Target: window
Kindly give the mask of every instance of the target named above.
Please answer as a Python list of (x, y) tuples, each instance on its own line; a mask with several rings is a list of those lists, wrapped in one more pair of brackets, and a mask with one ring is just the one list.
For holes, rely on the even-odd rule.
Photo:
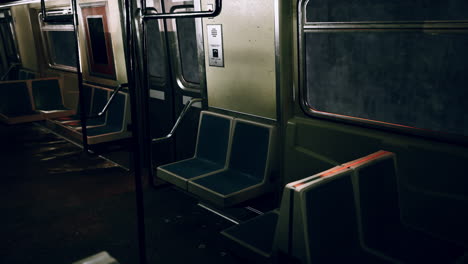
[(90, 4), (92, 5), (85, 4), (81, 5), (83, 19), (83, 23), (86, 32), (87, 42), (88, 59), (90, 68), (90, 74), (96, 76), (113, 79), (115, 79), (115, 71), (111, 35), (108, 28), (106, 7), (104, 3), (102, 5)]
[[(302, 7), (300, 54), (302, 77), (301, 84), (303, 104), (307, 112), (312, 115), (395, 128), (418, 133), (468, 135), (468, 117), (465, 113), (465, 100), (468, 96), (468, 73), (466, 69), (468, 58), (468, 31), (459, 25), (467, 22), (457, 21), (433, 22), (415, 21), (423, 18), (446, 19), (462, 19), (456, 12), (446, 13), (455, 6), (461, 7), (467, 1), (448, 1), (452, 4), (447, 6), (447, 2), (437, 1), (424, 9), (405, 16), (395, 17), (378, 13), (379, 5), (375, 5), (375, 12), (360, 12), (369, 5), (370, 1), (329, 1), (307, 1)], [(408, 5), (425, 1), (390, 1), (394, 10), (406, 9)], [(411, 22), (388, 21), (384, 23), (355, 21), (359, 19), (370, 20), (404, 19)], [(346, 14), (336, 11), (347, 6), (352, 2), (355, 9), (346, 9)], [(372, 1), (387, 5), (389, 1)]]
[(18, 52), (15, 33), (14, 28), (13, 20), (12, 19), (10, 10), (0, 10), (0, 33), (1, 37), (0, 38), (2, 42), (4, 48), (5, 54), (9, 63), (18, 63), (20, 60), (19, 52)]
[(430, 21), (453, 20), (466, 20), (468, 17), (467, 8), (468, 10), (468, 1), (464, 0), (383, 0), (361, 0), (357, 1), (343, 0), (310, 0), (306, 7), (306, 18), (308, 22), (342, 22), (365, 21)]
[(182, 71), (182, 75), (187, 82), (198, 84), (200, 83), (198, 56), (198, 50), (196, 34), (195, 19), (191, 18), (180, 18), (176, 19), (177, 31), (179, 46), (180, 60)]
[(45, 52), (50, 67), (55, 69), (71, 71), (76, 71), (77, 58), (76, 57), (76, 40), (73, 25), (69, 24), (51, 23), (46, 23), (42, 22), (40, 13), (39, 18)]
[(164, 50), (163, 37), (163, 31), (160, 31), (160, 24), (163, 22), (160, 20), (149, 20), (147, 23), (147, 40), (148, 64), (148, 72), (151, 79), (156, 78), (162, 80), (165, 78), (166, 72), (165, 73), (166, 59)]
[[(197, 30), (196, 26), (199, 21), (193, 18), (180, 18), (176, 19), (173, 19), (171, 25), (176, 34), (169, 36), (176, 43), (174, 50), (176, 60), (177, 76), (178, 82), (182, 89), (194, 92), (199, 92), (200, 86), (200, 73), (198, 55), (198, 47)], [(182, 5), (172, 0), (172, 6), (170, 6), (170, 12), (189, 12), (199, 8), (194, 8), (194, 5), (193, 1), (187, 1)]]

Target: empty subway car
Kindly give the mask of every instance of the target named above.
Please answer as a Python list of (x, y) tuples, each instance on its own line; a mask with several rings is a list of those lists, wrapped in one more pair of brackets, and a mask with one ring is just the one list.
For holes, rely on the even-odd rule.
[[(465, 169), (468, 159), (468, 116), (465, 112), (468, 95), (468, 27), (467, 0), (437, 1), (243, 0), (47, 0), (5, 1), (0, 6), (0, 116), (4, 129), (38, 127), (79, 147), (85, 157), (101, 157), (127, 169), (132, 178), (132, 197), (137, 201), (130, 228), (138, 234), (139, 263), (154, 262), (221, 261), (211, 255), (217, 249), (228, 264), (249, 261), (271, 263), (468, 263), (468, 175)], [(177, 226), (170, 230), (154, 219), (162, 219)], [(171, 256), (164, 254), (176, 248), (179, 253)], [(118, 259), (120, 251), (107, 250)], [(205, 239), (219, 246), (210, 248)], [(216, 224), (199, 224), (205, 220)]]

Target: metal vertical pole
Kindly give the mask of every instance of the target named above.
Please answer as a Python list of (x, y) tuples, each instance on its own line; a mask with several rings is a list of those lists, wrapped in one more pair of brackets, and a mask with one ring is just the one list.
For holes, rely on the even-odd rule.
[(128, 80), (131, 105), (132, 123), (132, 139), (133, 153), (134, 175), (136, 199), (137, 219), (139, 258), (139, 264), (147, 264), (146, 247), (146, 241), (144, 215), (143, 182), (144, 164), (143, 160), (145, 148), (144, 114), (142, 110), (142, 104), (144, 97), (141, 83), (138, 83), (138, 66), (135, 60), (137, 53), (135, 46), (135, 28), (134, 21), (135, 21), (133, 5), (130, 0), (124, 0), (125, 16), (126, 45), (127, 45), (126, 53), (127, 57), (127, 76)]
[[(85, 97), (83, 91), (83, 80), (81, 64), (80, 60), (81, 56), (79, 40), (79, 34), (77, 5), (76, 0), (71, 0), (72, 9), (73, 15), (73, 26), (75, 34), (75, 41), (76, 45), (75, 52), (76, 59), (77, 77), (78, 87), (79, 93), (80, 115), (81, 124), (82, 130), (82, 139), (83, 149), (85, 153), (88, 153), (89, 148), (87, 139), (86, 118), (87, 120), (85, 108), (86, 109)], [(45, 16), (45, 8), (42, 4), (43, 10), (43, 16)]]

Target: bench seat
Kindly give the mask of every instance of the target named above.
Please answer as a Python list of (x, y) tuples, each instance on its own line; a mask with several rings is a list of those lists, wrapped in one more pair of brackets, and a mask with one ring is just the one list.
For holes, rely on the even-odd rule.
[(203, 199), (222, 207), (233, 205), (250, 199), (268, 191), (270, 187), (271, 158), (273, 146), (273, 134), (274, 130), (272, 126), (241, 119), (234, 119), (234, 128), (229, 156), (229, 161), (226, 170), (190, 180), (188, 184), (188, 191)]
[(193, 158), (185, 160), (158, 167), (158, 177), (167, 181), (171, 182), (180, 188), (187, 189), (187, 181), (190, 179), (218, 171), (223, 170), (224, 168), (224, 164), (221, 164), (204, 159), (198, 158)]
[(233, 121), (232, 117), (218, 114), (206, 111), (201, 111), (195, 154), (193, 158), (188, 159), (165, 165), (158, 167), (157, 172), (158, 177), (175, 185), (187, 191), (187, 181), (225, 170), (228, 157), (230, 141), (231, 141), (231, 130)]
[[(109, 106), (108, 110), (102, 115), (98, 117), (97, 115), (104, 107), (108, 101), (110, 89), (84, 83), (83, 87), (85, 103), (85, 113), (87, 117), (86, 123), (88, 144), (97, 144), (129, 137), (131, 134), (127, 129), (129, 104), (128, 95), (123, 92), (118, 92), (115, 96), (113, 101)], [(72, 138), (77, 141), (82, 141), (82, 131), (80, 116), (78, 115), (70, 116), (48, 120), (48, 126), (52, 129), (56, 130), (65, 135)]]
[(46, 78), (40, 79), (31, 80), (31, 93), (33, 97), (34, 101), (35, 109), (40, 112), (45, 118), (50, 119), (69, 116), (75, 114), (74, 110), (66, 108), (63, 103), (63, 98), (59, 80), (58, 78)]
[[(370, 155), (338, 166), (306, 178), (287, 184), (284, 188), (277, 221), (274, 216), (278, 209), (221, 232), (232, 243), (244, 250), (248, 250), (266, 258), (276, 258), (277, 263), (460, 263), (466, 256), (466, 249), (449, 241), (442, 241), (416, 230), (409, 229), (403, 225), (400, 218), (396, 169), (395, 154), (387, 151), (379, 151)], [(274, 238), (272, 242), (263, 240), (260, 236), (269, 236), (274, 231)]]
[(203, 187), (221, 195), (228, 195), (262, 183), (262, 179), (235, 170), (229, 169), (223, 171), (206, 176), (192, 181), (193, 183)]
[(8, 81), (6, 82), (0, 82), (0, 120), (7, 124), (15, 124), (43, 120), (44, 118), (39, 112), (35, 111), (32, 105), (32, 101), (31, 96), (29, 90), (29, 85), (27, 81)]

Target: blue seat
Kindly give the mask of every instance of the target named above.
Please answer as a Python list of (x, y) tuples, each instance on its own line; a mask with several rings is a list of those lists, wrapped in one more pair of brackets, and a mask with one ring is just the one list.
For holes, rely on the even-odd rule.
[(359, 229), (361, 236), (361, 245), (367, 251), (375, 255), (397, 260), (406, 263), (456, 263), (457, 259), (465, 253), (463, 247), (454, 243), (444, 241), (426, 233), (407, 226), (401, 221), (399, 189), (397, 178), (395, 157), (393, 153), (380, 152), (381, 157), (375, 158), (373, 162), (367, 162), (359, 165), (351, 166), (354, 170), (353, 180), (356, 196), (356, 205), (358, 209)]
[(231, 117), (204, 111), (201, 114), (196, 149), (194, 157), (192, 158), (161, 166), (157, 170), (157, 176), (162, 179), (172, 183), (186, 190), (188, 180), (192, 179), (212, 173), (221, 171), (225, 169), (228, 157), (230, 137), (233, 118)]
[[(361, 158), (332, 168), (304, 179), (289, 183), (284, 187), (280, 208), (220, 232), (236, 245), (249, 250), (265, 258), (278, 257), (278, 263), (420, 263), (461, 263), (465, 252), (463, 247), (447, 241), (438, 240), (434, 237), (402, 226), (400, 218), (395, 165), (395, 154), (387, 151), (380, 151)], [(268, 236), (270, 240), (260, 239)], [(270, 237), (274, 231), (274, 240)]]
[[(102, 110), (106, 103), (107, 103), (108, 97), (109, 92), (107, 90), (98, 88), (93, 88), (92, 98), (90, 95), (90, 109), (88, 105), (87, 111), (85, 111), (87, 116), (91, 115), (95, 115)], [(87, 123), (86, 123), (88, 127), (101, 126), (105, 125), (106, 121), (106, 114), (96, 118), (87, 119)], [(79, 115), (77, 120), (65, 124), (72, 127), (81, 128), (81, 123)], [(85, 99), (87, 94), (85, 93)], [(113, 99), (117, 101), (117, 98)], [(85, 89), (86, 92), (86, 87)]]
[(220, 206), (226, 206), (241, 202), (254, 197), (264, 192), (269, 174), (270, 168), (269, 164), (270, 154), (272, 147), (272, 139), (273, 127), (258, 123), (237, 119), (236, 118), (229, 161), (227, 170), (222, 171), (191, 180), (188, 186), (189, 191), (203, 198)]
[(33, 109), (31, 103), (26, 82), (4, 82), (0, 84), (0, 113), (10, 116), (28, 115), (37, 113)]
[(43, 80), (32, 80), (32, 93), (34, 100), (36, 110), (43, 110), (47, 111), (56, 110), (69, 110), (63, 106), (63, 101), (61, 91), (58, 79), (45, 79)]
[[(93, 95), (93, 87), (85, 84), (84, 83), (83, 88), (85, 106), (84, 113), (87, 117), (88, 116), (91, 110), (92, 101)], [(80, 114), (81, 112), (81, 104), (79, 103), (78, 102), (76, 114), (66, 117), (60, 117), (53, 120), (55, 120), (59, 122), (68, 122), (79, 121), (81, 118)]]
[[(105, 124), (101, 126), (94, 127), (87, 129), (88, 137), (95, 137), (102, 136), (108, 134), (120, 133), (125, 131), (125, 114), (126, 110), (127, 96), (125, 93), (120, 92), (116, 94), (116, 95), (113, 101), (110, 105), (107, 112), (107, 116)], [(95, 92), (99, 90), (96, 89)]]
[[(220, 233), (230, 239), (233, 244), (242, 249), (249, 250), (256, 256), (265, 259), (276, 257), (279, 263), (382, 263), (378, 258), (364, 252), (359, 245), (359, 237), (352, 177), (354, 170), (345, 166), (336, 166), (330, 169), (300, 180), (289, 183), (284, 187), (280, 208), (257, 217), (249, 221), (224, 230)], [(268, 240), (259, 239), (258, 236), (266, 236)]]
[(35, 79), (36, 77), (36, 73), (33, 72), (22, 68), (18, 70), (18, 79), (21, 80), (26, 80)]
[(8, 124), (12, 124), (42, 120), (43, 118), (41, 114), (33, 110), (31, 102), (31, 98), (28, 91), (27, 83), (23, 81), (11, 81), (7, 82), (0, 82), (0, 114), (2, 121)]
[(49, 119), (53, 119), (58, 117), (62, 117), (69, 116), (75, 114), (75, 111), (64, 107), (62, 95), (60, 87), (59, 79), (55, 78), (47, 78), (45, 79), (41, 79), (31, 80), (31, 89), (34, 101), (35, 109), (39, 111), (43, 114), (45, 118)]
[[(86, 115), (93, 117), (87, 119), (87, 140), (90, 145), (123, 139), (128, 137), (132, 134), (127, 130), (129, 104), (128, 95), (123, 92), (118, 92), (109, 106), (105, 114), (99, 117), (95, 117), (104, 107), (108, 101), (110, 90), (98, 86), (85, 84), (83, 87), (85, 92), (84, 96), (87, 103), (85, 111)], [(61, 130), (61, 132), (79, 142), (82, 141), (81, 120), (69, 117), (68, 120), (60, 120), (48, 121), (48, 125), (53, 129)], [(80, 117), (79, 115), (74, 117)]]

